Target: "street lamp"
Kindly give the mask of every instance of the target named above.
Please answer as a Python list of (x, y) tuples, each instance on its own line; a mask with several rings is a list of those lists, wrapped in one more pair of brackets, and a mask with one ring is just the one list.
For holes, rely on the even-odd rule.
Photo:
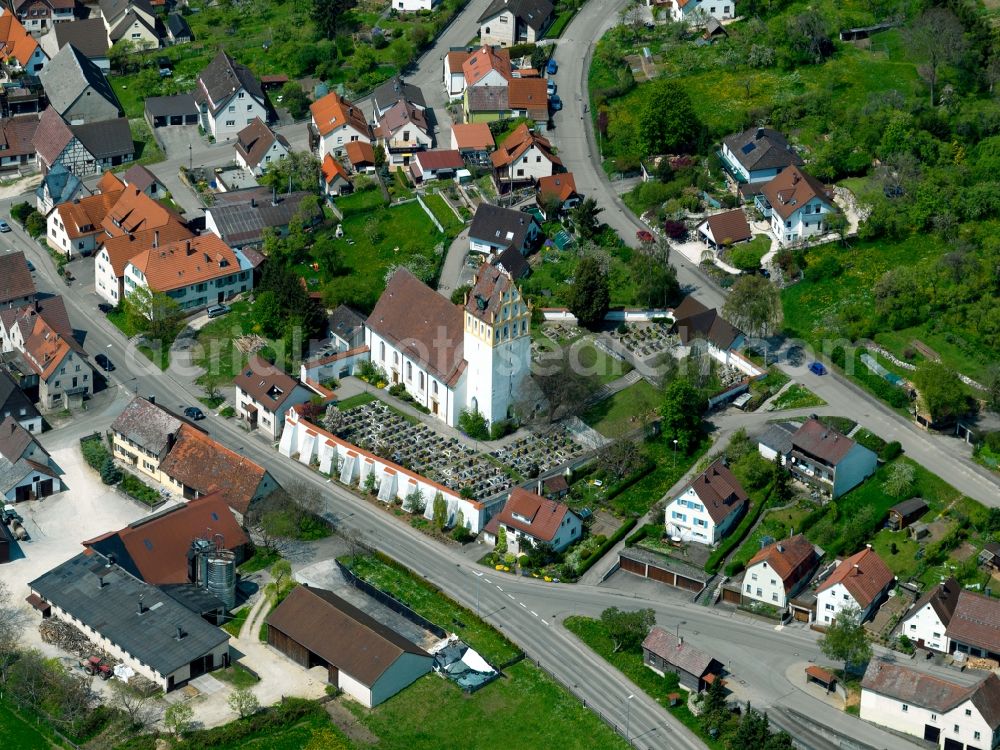
[(189, 171), (193, 171), (193, 152), (192, 145), (189, 141)]
[(673, 454), (673, 469), (676, 469), (677, 452), (678, 440), (673, 438), (673, 445), (674, 449)]
[(634, 697), (634, 694), (629, 694), (624, 700), (626, 704), (626, 730), (625, 734), (627, 742), (630, 742), (630, 710), (631, 702)]

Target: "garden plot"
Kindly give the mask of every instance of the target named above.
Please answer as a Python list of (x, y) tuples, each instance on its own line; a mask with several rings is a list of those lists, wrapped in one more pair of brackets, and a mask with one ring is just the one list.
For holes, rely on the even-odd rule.
[(680, 338), (675, 334), (671, 333), (668, 325), (657, 323), (640, 324), (632, 323), (626, 323), (610, 332), (610, 336), (634, 357), (638, 359), (643, 359), (655, 356), (674, 349), (680, 346)]
[(380, 401), (373, 401), (341, 413), (332, 429), (341, 438), (394, 462), (455, 491), (469, 490), (474, 498), (488, 498), (508, 491), (514, 482), (507, 472), (456, 438), (445, 437), (426, 425), (412, 422)]

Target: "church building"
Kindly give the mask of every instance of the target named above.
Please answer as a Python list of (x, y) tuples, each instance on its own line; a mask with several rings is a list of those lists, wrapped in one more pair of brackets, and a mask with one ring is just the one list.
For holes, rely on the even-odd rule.
[(463, 305), (456, 305), (427, 286), (404, 267), (395, 272), (367, 321), (365, 335), (372, 362), (385, 370), (390, 384), (402, 383), (416, 402), (450, 425), (456, 426), (463, 410), (479, 411), (490, 424), (508, 418), (523, 381), (530, 373), (530, 310), (510, 276), (504, 270), (486, 265), (479, 271)]

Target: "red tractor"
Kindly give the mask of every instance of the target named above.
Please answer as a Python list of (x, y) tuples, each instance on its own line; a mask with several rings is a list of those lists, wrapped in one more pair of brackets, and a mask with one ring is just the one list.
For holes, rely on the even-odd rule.
[(85, 660), (81, 660), (81, 666), (87, 675), (98, 676), (103, 680), (108, 680), (113, 674), (111, 667), (103, 663), (101, 656), (90, 656)]

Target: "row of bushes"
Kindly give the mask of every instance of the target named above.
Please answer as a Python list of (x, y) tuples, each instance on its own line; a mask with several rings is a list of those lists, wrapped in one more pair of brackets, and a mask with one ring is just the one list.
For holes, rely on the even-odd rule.
[[(903, 388), (893, 385), (878, 375), (870, 371), (861, 360), (860, 356), (863, 352), (859, 349), (855, 349), (853, 355), (853, 371), (851, 375), (879, 398), (895, 408), (903, 408), (909, 405), (910, 400), (908, 394)], [(836, 347), (831, 353), (830, 358), (833, 363), (842, 370), (847, 371), (847, 356), (844, 347)]]
[[(770, 483), (761, 494), (759, 501), (754, 504), (734, 532), (728, 535), (711, 554), (706, 562), (705, 567), (706, 572), (714, 574), (728, 554), (739, 546), (756, 523), (769, 501), (774, 483)], [(726, 574), (731, 576), (739, 573), (743, 564), (735, 563), (727, 567)]]
[(81, 441), (81, 451), (85, 461), (91, 468), (98, 472), (102, 471), (107, 460), (111, 459), (111, 454), (100, 437), (96, 435)]
[(159, 493), (154, 489), (142, 481), (131, 474), (125, 473), (121, 481), (120, 489), (134, 499), (151, 506), (156, 504), (160, 499)]
[(620, 542), (637, 523), (635, 519), (629, 519), (619, 527), (617, 531), (610, 537), (589, 557), (583, 561), (577, 572), (577, 576), (581, 577), (600, 559), (619, 542)]

